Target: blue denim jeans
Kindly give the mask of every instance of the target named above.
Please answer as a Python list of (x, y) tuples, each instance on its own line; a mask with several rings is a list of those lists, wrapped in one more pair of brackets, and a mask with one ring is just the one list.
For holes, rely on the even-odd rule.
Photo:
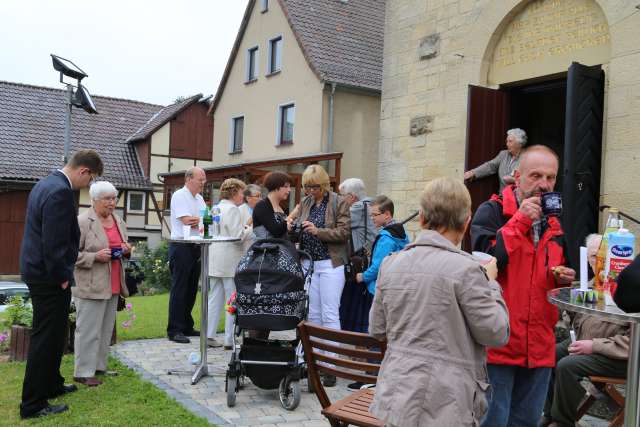
[(515, 366), (488, 364), (489, 381), (492, 387), (491, 397), (487, 413), (481, 423), (481, 427), (537, 427), (541, 418), (546, 397), (552, 368), (527, 368)]

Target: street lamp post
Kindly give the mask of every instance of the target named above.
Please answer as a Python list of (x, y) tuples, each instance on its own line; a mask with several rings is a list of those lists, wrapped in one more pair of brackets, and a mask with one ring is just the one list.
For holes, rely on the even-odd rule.
[[(54, 69), (60, 73), (60, 82), (66, 84), (66, 97), (67, 105), (65, 117), (64, 146), (63, 162), (66, 164), (69, 158), (71, 130), (71, 123), (72, 107), (75, 106), (83, 109), (91, 114), (97, 114), (98, 112), (92, 99), (87, 89), (81, 84), (81, 80), (88, 76), (86, 73), (71, 61), (53, 54), (51, 54)], [(77, 80), (76, 86), (70, 83), (64, 81), (64, 76)]]

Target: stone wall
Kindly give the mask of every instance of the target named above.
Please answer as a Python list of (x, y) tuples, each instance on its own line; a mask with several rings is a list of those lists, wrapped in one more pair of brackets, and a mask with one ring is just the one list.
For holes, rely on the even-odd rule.
[[(510, 20), (532, 2), (528, 0), (387, 0), (383, 83), (378, 170), (378, 193), (388, 194), (396, 203), (399, 218), (417, 208), (420, 191), (428, 180), (444, 175), (461, 178), (464, 172), (468, 85), (488, 86), (488, 76), (494, 48)], [(602, 64), (606, 74), (601, 202), (617, 206), (635, 216), (640, 217), (640, 174), (636, 172), (640, 150), (635, 135), (640, 134), (640, 51), (637, 41), (640, 37), (640, 11), (635, 8), (636, 2), (620, 0), (595, 1), (600, 6), (609, 26), (611, 49), (609, 63)]]

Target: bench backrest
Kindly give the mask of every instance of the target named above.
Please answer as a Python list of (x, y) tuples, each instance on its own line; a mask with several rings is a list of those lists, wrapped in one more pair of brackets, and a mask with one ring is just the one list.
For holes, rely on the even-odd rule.
[(320, 380), (320, 373), (331, 375), (368, 384), (375, 384), (382, 360), (386, 349), (386, 344), (367, 334), (337, 330), (320, 326), (303, 321), (297, 327), (302, 341), (305, 357), (307, 363), (309, 379), (323, 408), (330, 407), (331, 403)]

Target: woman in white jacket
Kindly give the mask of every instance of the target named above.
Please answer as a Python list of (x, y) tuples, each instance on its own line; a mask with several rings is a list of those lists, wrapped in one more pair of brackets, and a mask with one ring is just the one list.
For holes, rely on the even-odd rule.
[[(252, 227), (247, 225), (243, 220), (239, 206), (243, 204), (246, 185), (238, 179), (232, 178), (224, 180), (220, 188), (220, 201), (218, 205), (220, 212), (220, 236), (235, 237), (241, 241), (209, 245), (209, 283), (208, 316), (207, 334), (209, 347), (219, 347), (223, 345), (214, 340), (221, 311), (225, 303), (231, 296), (235, 289), (234, 279), (235, 271), (240, 259), (244, 254), (244, 242), (252, 237)], [(231, 349), (233, 340), (233, 317), (226, 312), (225, 319), (224, 349)]]

